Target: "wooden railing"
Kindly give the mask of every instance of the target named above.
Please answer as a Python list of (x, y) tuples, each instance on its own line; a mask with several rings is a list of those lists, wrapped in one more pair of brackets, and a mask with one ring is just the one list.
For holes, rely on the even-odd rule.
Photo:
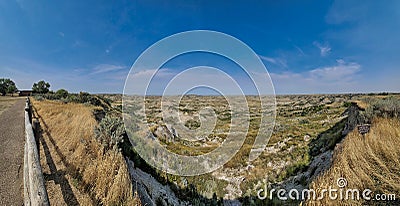
[[(49, 205), (48, 195), (45, 187), (43, 174), (41, 169), (37, 139), (38, 137), (39, 123), (37, 119), (32, 120), (32, 110), (29, 98), (28, 96), (26, 100), (25, 113), (25, 138), (24, 161), (24, 199), (25, 205), (30, 205), (34, 206), (39, 205)], [(31, 121), (35, 127), (32, 127)], [(35, 133), (33, 132), (35, 128)], [(34, 137), (36, 133), (36, 138)]]

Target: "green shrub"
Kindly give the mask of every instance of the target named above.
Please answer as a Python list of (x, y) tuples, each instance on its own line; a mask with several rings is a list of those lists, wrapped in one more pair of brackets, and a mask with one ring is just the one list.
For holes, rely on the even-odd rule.
[(363, 112), (364, 117), (370, 119), (375, 116), (388, 118), (389, 117), (393, 117), (398, 118), (400, 115), (400, 99), (396, 97), (392, 96), (390, 96), (382, 99), (380, 98), (366, 98), (363, 100), (369, 104), (369, 106)]
[(105, 150), (111, 150), (109, 149), (118, 150), (120, 144), (124, 142), (124, 136), (126, 136), (126, 134), (123, 121), (120, 117), (115, 117), (108, 115), (106, 115), (100, 122), (98, 126), (96, 126), (94, 130), (97, 140), (104, 146)]
[(56, 98), (60, 99), (64, 98), (64, 99), (68, 97), (68, 93), (69, 94), (67, 90), (63, 89), (58, 89), (60, 90), (57, 90), (55, 94), (56, 96)]
[(195, 129), (199, 128), (201, 125), (199, 124), (201, 123), (195, 120), (191, 119), (187, 121), (186, 120), (185, 125), (186, 127), (192, 130)]
[(45, 98), (43, 96), (39, 95), (35, 95), (34, 98), (35, 100), (40, 101), (44, 100)]
[(350, 106), (351, 106), (352, 103), (350, 102), (344, 102), (343, 105), (343, 107), (347, 107), (346, 108)]

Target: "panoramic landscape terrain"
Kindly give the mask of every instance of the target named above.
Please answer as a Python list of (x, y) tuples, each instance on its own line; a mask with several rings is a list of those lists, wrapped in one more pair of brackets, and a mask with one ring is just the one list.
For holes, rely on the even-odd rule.
[[(210, 173), (194, 176), (181, 176), (168, 174), (149, 165), (135, 151), (125, 129), (122, 117), (122, 95), (118, 94), (93, 95), (85, 93), (72, 94), (63, 89), (56, 92), (47, 92), (30, 97), (34, 117), (40, 121), (40, 128), (38, 145), (43, 173), (50, 204), (55, 205), (128, 205), (136, 204), (149, 205), (263, 205), (280, 204), (293, 205), (303, 204), (336, 205), (336, 200), (312, 198), (281, 200), (274, 194), (272, 198), (260, 199), (258, 191), (263, 188), (274, 189), (298, 190), (311, 189), (317, 192), (324, 188), (333, 187), (339, 189), (336, 182), (337, 178), (346, 178), (348, 182), (347, 186), (361, 191), (368, 188), (375, 194), (384, 194), (400, 196), (399, 151), (400, 120), (400, 94), (389, 93), (306, 95), (276, 95), (277, 108), (275, 126), (271, 137), (262, 154), (255, 161), (249, 161), (248, 156), (260, 126), (260, 99), (255, 96), (247, 96), (250, 114), (250, 122), (245, 141), (236, 155), (220, 168)], [(184, 124), (191, 131), (201, 126), (200, 115), (207, 115), (198, 111), (205, 107), (212, 108), (217, 117), (215, 128), (209, 135), (197, 137), (193, 140), (187, 140), (174, 131), (174, 126), (164, 123), (161, 113), (161, 97), (151, 96), (146, 97), (147, 119), (153, 141), (157, 141), (166, 148), (175, 153), (193, 156), (204, 154), (213, 150), (222, 144), (228, 135), (231, 121), (231, 112), (224, 96), (187, 95), (182, 97), (178, 107)], [(349, 199), (345, 204), (360, 205), (395, 205), (399, 203), (395, 198), (382, 201)], [(4, 111), (16, 101), (24, 101), (25, 97), (0, 97), (2, 107)], [(360, 134), (356, 126), (370, 124), (370, 131), (364, 135)], [(167, 98), (163, 103), (168, 105), (168, 101), (176, 101), (177, 98)], [(129, 108), (137, 104), (127, 104)]]
[(0, 206), (22, 205), (143, 206), (184, 206), (333, 205), (400, 205), (400, 46), (400, 1), (349, 0), (265, 1), (161, 1), (153, 0), (93, 1), (58, 1), (0, 0)]

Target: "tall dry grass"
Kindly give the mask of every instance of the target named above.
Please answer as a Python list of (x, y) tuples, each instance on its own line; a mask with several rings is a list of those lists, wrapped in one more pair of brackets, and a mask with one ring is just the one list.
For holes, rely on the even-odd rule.
[(81, 192), (88, 193), (92, 200), (92, 204), (109, 205), (135, 205), (132, 195), (132, 187), (130, 177), (123, 157), (121, 153), (111, 150), (103, 154), (103, 149), (101, 144), (95, 140), (94, 129), (97, 123), (92, 113), (94, 107), (81, 104), (70, 103), (66, 104), (58, 102), (48, 101), (38, 101), (32, 100), (36, 115), (39, 117), (41, 126), (43, 130), (43, 136), (46, 136), (55, 147), (56, 154), (61, 157), (62, 162), (65, 166), (67, 171), (75, 180), (75, 184)]
[[(341, 145), (335, 149), (334, 160), (331, 168), (321, 176), (315, 179), (311, 184), (311, 188), (320, 192), (323, 188), (327, 189), (331, 186), (336, 189), (339, 189), (336, 182), (338, 178), (345, 177), (348, 183), (344, 190), (349, 189), (358, 189), (361, 191), (368, 189), (372, 190), (374, 194), (396, 194), (396, 199), (400, 199), (400, 123), (399, 119), (388, 119), (381, 118), (373, 120), (370, 132), (364, 137), (359, 134), (357, 130), (350, 132)], [(333, 201), (325, 198), (320, 201), (309, 201), (307, 205), (377, 205), (381, 204), (386, 205), (394, 205), (400, 203), (398, 202), (358, 201), (345, 200), (339, 201)]]

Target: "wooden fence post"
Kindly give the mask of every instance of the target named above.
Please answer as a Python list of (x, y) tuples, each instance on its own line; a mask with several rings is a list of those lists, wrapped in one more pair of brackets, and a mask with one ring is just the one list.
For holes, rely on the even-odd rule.
[(40, 125), (38, 119), (35, 119), (32, 123), (32, 111), (29, 99), (28, 97), (26, 101), (25, 112), (25, 141), (24, 164), (24, 193), (25, 205), (31, 205), (48, 206), (49, 204), (48, 196), (45, 185), (42, 169), (40, 164), (38, 140), (39, 135)]
[(27, 111), (29, 116), (29, 122), (32, 122), (32, 111), (29, 97), (27, 97), (26, 102), (25, 111)]
[(35, 117), (32, 121), (32, 127), (34, 134), (36, 144), (39, 157), (40, 160), (40, 154), (39, 143), (40, 127), (40, 123), (38, 119), (36, 118)]

